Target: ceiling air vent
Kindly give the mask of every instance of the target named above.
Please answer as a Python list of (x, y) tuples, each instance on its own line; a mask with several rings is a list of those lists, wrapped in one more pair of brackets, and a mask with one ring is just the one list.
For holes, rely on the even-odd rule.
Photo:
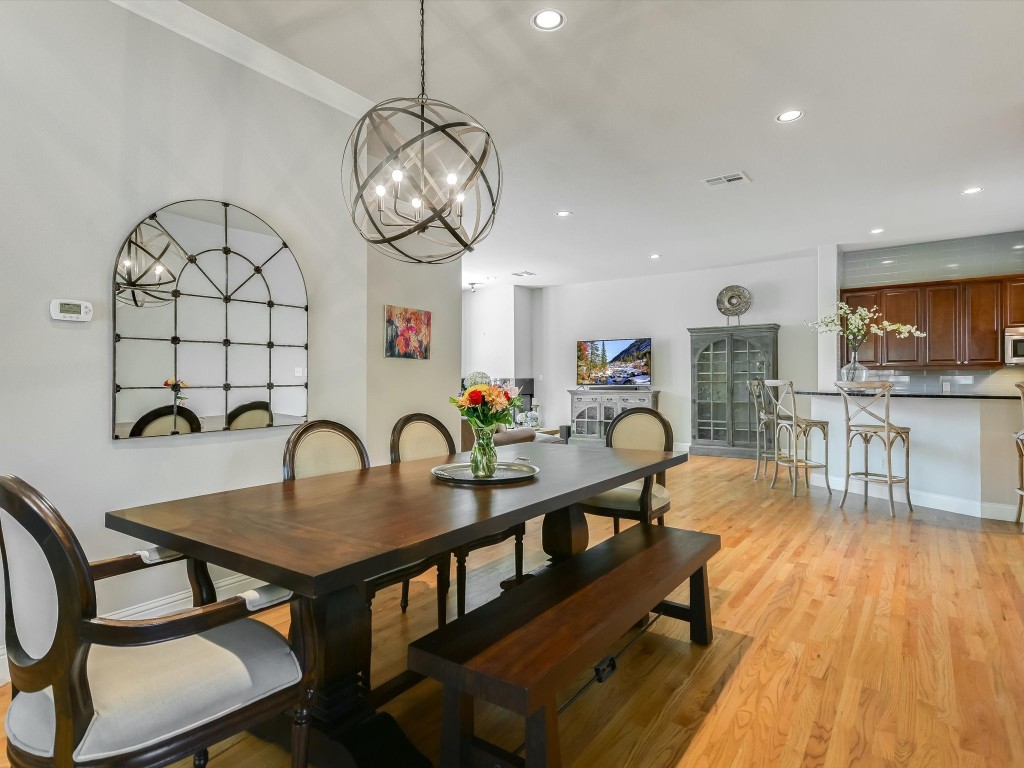
[(519, 277), (536, 276), (536, 273), (529, 271), (522, 271), (520, 272), (512, 273), (513, 276)]
[(749, 183), (751, 182), (750, 178), (743, 172), (733, 172), (705, 179), (704, 182), (708, 187), (713, 188)]

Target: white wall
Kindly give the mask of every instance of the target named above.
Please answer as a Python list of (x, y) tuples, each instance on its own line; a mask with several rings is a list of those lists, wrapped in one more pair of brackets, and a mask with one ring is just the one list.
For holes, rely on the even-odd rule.
[[(310, 294), (310, 415), (341, 420), (362, 434), (366, 431), (367, 287), (365, 247), (347, 219), (337, 169), (353, 119), (108, 2), (0, 2), (0, 92), (3, 96), (0, 142), (3, 155), (3, 183), (0, 187), (0, 229), (3, 233), (0, 314), (0, 472), (18, 475), (39, 488), (65, 516), (92, 559), (133, 550), (137, 543), (104, 527), (103, 513), (112, 509), (278, 480), (288, 428), (119, 442), (111, 440), (111, 277), (117, 250), (128, 231), (144, 214), (176, 200), (203, 197), (237, 203), (265, 219), (286, 239), (303, 270)], [(182, 568), (171, 566), (101, 585), (100, 610), (108, 611), (187, 588)], [(50, 298), (82, 298), (94, 303), (95, 318), (91, 324), (57, 323), (47, 317)]]
[[(408, 413), (423, 412), (440, 419), (451, 431), (457, 447), (460, 443), (460, 424), (458, 411), (448, 402), (450, 397), (458, 394), (460, 384), (462, 323), (460, 300), (461, 284), (461, 264), (457, 262), (441, 265), (418, 265), (402, 263), (380, 254), (367, 247), (368, 255), (366, 376), (368, 385), (366, 441), (372, 464), (388, 463), (391, 431), (396, 421)], [(386, 304), (428, 310), (432, 312), (430, 360), (384, 358), (384, 308)]]
[(515, 376), (515, 288), (511, 286), (480, 286), (474, 291), (462, 291), (462, 308), (464, 329), (462, 352), (462, 375), (475, 371), (484, 371), (494, 378), (510, 378)]
[(579, 339), (652, 337), (653, 388), (661, 391), (659, 408), (673, 425), (676, 443), (690, 443), (690, 339), (687, 327), (725, 325), (725, 320), (714, 304), (718, 292), (730, 283), (747, 286), (754, 296), (751, 310), (741, 318), (744, 324), (775, 323), (782, 325), (779, 336), (780, 376), (794, 380), (799, 387), (815, 388), (818, 340), (805, 323), (817, 318), (817, 254), (813, 251), (769, 262), (623, 280), (556, 286), (542, 289), (535, 304), (534, 371), (537, 401), (541, 403), (544, 424), (551, 427), (570, 422), (569, 389), (576, 387), (575, 344)]

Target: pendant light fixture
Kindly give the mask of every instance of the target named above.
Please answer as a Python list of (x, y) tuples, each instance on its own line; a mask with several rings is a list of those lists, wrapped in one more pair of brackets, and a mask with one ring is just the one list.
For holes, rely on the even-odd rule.
[(425, 85), (424, 0), (420, 0), (420, 96), (395, 98), (379, 102), (358, 120), (347, 143), (341, 167), (346, 203), (356, 229), (372, 247), (390, 257), (412, 263), (440, 264), (455, 260), (472, 249), (490, 233), (501, 195), (501, 166), (497, 150), (489, 132), (471, 116), (445, 102), (427, 97)]

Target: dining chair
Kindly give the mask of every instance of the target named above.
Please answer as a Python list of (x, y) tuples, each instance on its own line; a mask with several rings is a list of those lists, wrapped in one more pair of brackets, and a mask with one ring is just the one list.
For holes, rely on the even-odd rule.
[[(283, 461), (283, 474), (286, 481), (339, 472), (368, 468), (370, 463), (367, 451), (361, 439), (349, 428), (339, 423), (327, 420), (316, 420), (305, 423), (294, 430), (286, 443)], [(450, 580), (450, 554), (427, 558), (371, 578), (362, 583), (368, 611), (378, 591), (402, 583), (402, 613), (407, 609), (409, 580), (433, 568), (437, 567), (437, 619), (439, 628), (446, 623), (447, 596)], [(370, 670), (366, 668), (363, 673), (368, 688)]]
[[(909, 488), (910, 428), (893, 424), (890, 419), (890, 393), (894, 385), (892, 381), (877, 381), (855, 382), (837, 381), (834, 385), (839, 389), (844, 405), (846, 428), (846, 477), (843, 497), (839, 506), (843, 507), (847, 497), (851, 478), (862, 480), (864, 484), (864, 503), (867, 504), (869, 482), (887, 483), (890, 515), (895, 518), (893, 486), (901, 482), (905, 485), (906, 499), (909, 509), (913, 512)], [(868, 464), (870, 443), (877, 437), (884, 448), (885, 473), (871, 472)], [(897, 439), (903, 443), (905, 458), (905, 476), (894, 475), (892, 471), (892, 452)], [(857, 437), (863, 442), (863, 471), (853, 472), (851, 465), (851, 447)], [(850, 395), (865, 395), (867, 400), (856, 400)], [(881, 414), (874, 409), (881, 407)]]
[[(6, 638), (12, 697), (6, 718), (7, 753), (13, 768), (117, 768), (160, 767), (191, 755), (197, 768), (207, 765), (208, 747), (281, 712), (294, 709), (292, 735), (292, 767), (305, 767), (316, 650), (311, 602), (278, 587), (261, 587), (207, 605), (156, 618), (127, 620), (97, 617), (96, 581), (183, 560), (183, 556), (160, 547), (90, 563), (74, 533), (51, 503), (25, 481), (9, 475), (0, 477), (0, 544), (5, 586)], [(269, 626), (249, 616), (290, 601), (295, 642), (290, 643)]]
[[(1016, 523), (1020, 525), (1022, 518), (1022, 510), (1024, 510), (1024, 428), (1016, 433), (1015, 440), (1018, 456), (1018, 485), (1017, 489), (1018, 499), (1016, 518)], [(1024, 382), (1017, 382), (1015, 385), (1020, 394), (1022, 409), (1024, 413)]]
[[(769, 408), (775, 415), (774, 455), (775, 467), (770, 487), (774, 488), (777, 480), (779, 467), (784, 466), (788, 470), (793, 496), (796, 496), (800, 472), (803, 468), (806, 488), (810, 487), (810, 469), (823, 468), (827, 492), (832, 495), (829, 478), (829, 449), (828, 440), (829, 422), (825, 420), (803, 418), (798, 415), (793, 381), (765, 379), (764, 391), (767, 395)], [(824, 463), (810, 459), (810, 435), (816, 431), (821, 433), (824, 444)], [(782, 436), (786, 437), (784, 451)], [(801, 443), (804, 453), (801, 459)]]
[[(666, 485), (666, 476), (663, 471), (656, 475), (632, 482), (586, 499), (578, 505), (585, 513), (612, 518), (614, 533), (620, 533), (620, 519), (633, 520), (649, 524), (655, 520), (661, 525), (665, 525), (664, 515), (670, 510), (670, 495)], [(606, 434), (606, 447), (612, 448), (669, 451), (673, 450), (673, 430), (667, 419), (659, 411), (645, 407), (638, 407), (621, 411), (609, 425)]]
[(129, 437), (143, 437), (193, 433), (202, 432), (200, 420), (193, 411), (181, 405), (165, 405), (151, 410), (138, 419), (132, 427), (130, 431)]
[[(453, 437), (443, 423), (428, 414), (414, 413), (400, 418), (393, 428), (390, 445), (391, 463), (428, 458), (449, 456), (456, 453)], [(515, 584), (522, 583), (523, 577), (525, 523), (521, 523), (495, 534), (472, 541), (453, 550), (456, 561), (457, 616), (465, 614), (467, 581), (467, 560), (470, 552), (497, 544), (514, 537)], [(403, 606), (407, 599), (408, 582), (403, 585)]]
[(254, 401), (240, 405), (228, 412), (225, 421), (226, 429), (231, 430), (237, 430), (269, 427), (273, 426), (273, 415), (268, 401)]
[(754, 479), (758, 479), (763, 458), (766, 475), (769, 459), (767, 435), (770, 427), (773, 436), (775, 431), (775, 412), (769, 405), (769, 399), (766, 393), (764, 379), (748, 379), (747, 384), (754, 406), (757, 422), (755, 434), (755, 457), (756, 461)]

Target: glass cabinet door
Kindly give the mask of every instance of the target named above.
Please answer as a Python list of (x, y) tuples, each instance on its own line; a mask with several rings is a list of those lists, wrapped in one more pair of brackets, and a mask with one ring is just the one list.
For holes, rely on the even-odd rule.
[(748, 381), (752, 379), (764, 379), (766, 374), (766, 360), (762, 349), (755, 343), (746, 339), (734, 337), (731, 353), (732, 362), (730, 387), (732, 392), (731, 419), (731, 445), (742, 447), (754, 447), (756, 443), (757, 415), (748, 387)]
[(695, 395), (696, 417), (696, 436), (699, 440), (720, 442), (726, 444), (728, 440), (728, 422), (729, 354), (727, 337), (710, 342), (696, 357), (696, 373), (697, 389)]

